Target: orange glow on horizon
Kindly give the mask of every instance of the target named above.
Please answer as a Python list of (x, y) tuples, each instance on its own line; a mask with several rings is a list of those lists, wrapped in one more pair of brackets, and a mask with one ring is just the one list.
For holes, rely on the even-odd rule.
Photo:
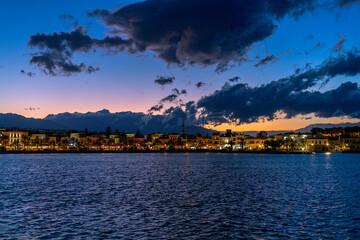
[(226, 131), (226, 129), (232, 129), (232, 131), (240, 132), (247, 131), (291, 131), (305, 127), (312, 124), (328, 124), (351, 123), (355, 123), (360, 122), (360, 119), (354, 118), (341, 117), (323, 118), (316, 117), (312, 114), (308, 115), (289, 119), (278, 119), (271, 121), (257, 122), (238, 125), (232, 124), (222, 124), (217, 126), (211, 125), (205, 125), (204, 127), (218, 131)]
[[(251, 123), (247, 123), (239, 125), (229, 123), (223, 124), (216, 126), (208, 124), (202, 127), (219, 131), (226, 131), (226, 129), (231, 129), (235, 132), (254, 131), (290, 131), (302, 128), (312, 124), (325, 124), (354, 123), (360, 122), (360, 119), (354, 118), (342, 117), (322, 118), (316, 117), (312, 114), (310, 114), (305, 116), (301, 116), (289, 119), (280, 118), (272, 121), (257, 122)], [(144, 112), (144, 105), (140, 105), (124, 108), (121, 105), (117, 108), (102, 107), (99, 103), (99, 106), (94, 106), (88, 110), (88, 106), (84, 106), (76, 111), (71, 111), (67, 110), (67, 106), (62, 106), (54, 112), (50, 105), (49, 108), (30, 111), (23, 109), (16, 109), (19, 111), (8, 111), (2, 113), (12, 113), (21, 115), (28, 118), (36, 118), (41, 119), (45, 117), (50, 114), (55, 114), (67, 112), (73, 113), (75, 112), (84, 113), (91, 112), (95, 112), (99, 111), (103, 109), (108, 109), (111, 113), (127, 111), (138, 112)]]

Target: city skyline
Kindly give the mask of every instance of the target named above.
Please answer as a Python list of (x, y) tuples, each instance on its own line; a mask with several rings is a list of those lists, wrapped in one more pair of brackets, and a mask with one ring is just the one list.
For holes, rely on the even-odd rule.
[[(203, 125), (210, 128), (223, 131), (229, 127), (229, 123), (237, 122), (242, 124), (230, 127), (237, 131), (266, 130), (292, 130), (316, 123), (360, 122), (360, 107), (356, 102), (360, 97), (358, 83), (360, 34), (356, 29), (356, 24), (360, 19), (358, 13), (360, 6), (357, 1), (303, 1), (298, 4), (283, 0), (283, 5), (276, 6), (267, 1), (259, 1), (253, 5), (245, 1), (214, 1), (208, 4), (204, 1), (184, 1), (176, 16), (184, 19), (174, 19), (160, 10), (151, 17), (147, 11), (154, 8), (170, 13), (179, 1), (128, 1), (115, 2), (107, 1), (100, 2), (94, 1), (7, 1), (2, 3), (0, 30), (6, 34), (1, 40), (0, 81), (4, 89), (0, 97), (0, 112), (19, 114), (28, 117), (43, 118), (49, 114), (68, 112), (95, 112), (105, 108), (112, 112), (130, 111), (146, 113), (153, 107), (162, 109), (151, 114), (181, 116), (187, 120), (187, 124), (202, 124), (214, 121), (219, 125)], [(131, 24), (133, 20), (144, 18), (154, 27), (140, 24), (136, 27)], [(223, 13), (234, 9), (228, 17)], [(169, 53), (174, 45), (177, 53)], [(204, 13), (196, 14), (198, 9), (204, 9)], [(64, 37), (60, 44), (55, 40)], [(152, 34), (146, 35), (148, 29)]]
[(113, 131), (110, 126), (106, 127), (104, 131), (88, 131), (87, 127), (84, 131), (74, 131), (34, 129), (27, 130), (23, 129), (0, 129), (0, 151), (5, 152), (46, 152), (146, 152), (159, 151), (182, 152), (193, 151), (207, 152), (211, 151), (232, 152), (291, 153), (299, 153), (303, 154), (308, 153), (315, 154), (316, 152), (330, 154), (333, 152), (359, 152), (360, 126), (349, 127), (317, 128), (312, 128), (310, 132), (295, 132), (269, 134), (265, 131), (256, 132), (256, 137), (243, 133), (232, 132), (232, 129), (227, 129), (225, 133), (216, 132), (208, 133), (205, 135), (199, 133), (193, 134), (186, 134), (184, 122), (180, 133), (169, 133), (159, 132), (144, 134), (139, 130), (134, 133), (126, 132), (122, 132), (117, 129)]

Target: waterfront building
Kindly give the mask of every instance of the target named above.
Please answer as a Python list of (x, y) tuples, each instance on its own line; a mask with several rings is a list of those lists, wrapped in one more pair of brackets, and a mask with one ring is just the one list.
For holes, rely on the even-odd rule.
[(177, 142), (181, 135), (179, 134), (173, 133), (168, 135), (169, 141)]
[(54, 143), (54, 144), (58, 143), (58, 137), (56, 136), (48, 136), (47, 142), (50, 143)]
[(275, 141), (277, 141), (281, 144), (280, 149), (288, 151), (300, 152), (304, 152), (309, 150), (308, 147), (308, 139), (314, 135), (310, 133), (285, 133), (283, 134), (279, 134), (275, 135)]
[(16, 131), (6, 131), (2, 132), (3, 137), (6, 139), (8, 144), (11, 144), (22, 143), (24, 139), (28, 137), (28, 132), (26, 131), (18, 131), (14, 130)]
[(266, 139), (258, 138), (248, 138), (246, 139), (245, 140), (245, 149), (252, 150), (260, 150), (264, 149), (264, 147)]
[(211, 135), (203, 135), (198, 133), (194, 135), (173, 133), (167, 134), (157, 132), (147, 135), (143, 135), (139, 130), (135, 133), (121, 133), (117, 131), (114, 133), (104, 134), (100, 132), (96, 133), (91, 133), (42, 130), (35, 130), (36, 132), (29, 132), (21, 130), (9, 130), (3, 129), (0, 133), (0, 150), (26, 150), (30, 151), (55, 150), (63, 151), (68, 150), (92, 151), (97, 150), (107, 151), (130, 150), (210, 150), (233, 151), (260, 151), (265, 150), (289, 152), (329, 152), (354, 151), (360, 151), (360, 137), (357, 133), (357, 129), (353, 128), (341, 131), (331, 129), (323, 132), (303, 133), (291, 133), (278, 134), (272, 137), (265, 138), (267, 132), (259, 132), (255, 137), (233, 132), (229, 129), (224, 133), (215, 132)]
[(349, 133), (350, 137), (360, 137), (360, 133), (358, 130), (357, 132), (353, 132)]
[(133, 133), (127, 133), (125, 134), (128, 139), (134, 138), (135, 136), (135, 134)]
[(220, 133), (218, 132), (214, 133), (213, 132), (211, 143), (212, 145), (212, 149), (217, 150), (221, 150), (223, 149), (223, 145), (224, 145), (223, 141), (220, 136)]
[(342, 150), (353, 151), (360, 152), (360, 137), (346, 137), (341, 139), (341, 146)]
[(70, 133), (70, 139), (77, 141), (82, 137), (85, 137), (86, 134), (81, 132), (72, 132), (74, 133)]
[(330, 151), (329, 140), (328, 138), (322, 137), (310, 137), (312, 138), (308, 138), (308, 147), (309, 151), (314, 152), (328, 152)]
[(245, 148), (245, 138), (249, 138), (251, 136), (245, 136), (244, 133), (241, 133), (235, 136), (235, 140), (232, 140), (236, 143), (235, 144), (234, 148), (240, 150), (244, 150)]
[(30, 141), (34, 141), (32, 142), (39, 141), (45, 141), (46, 137), (46, 134), (31, 134)]

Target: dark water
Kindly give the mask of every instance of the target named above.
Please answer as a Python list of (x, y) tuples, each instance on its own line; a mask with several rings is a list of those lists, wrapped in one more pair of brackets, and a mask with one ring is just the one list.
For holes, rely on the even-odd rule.
[(289, 238), (300, 239), (360, 239), (360, 155), (353, 154), (288, 155), (226, 154), (81, 154), (47, 155), (0, 155), (0, 239), (106, 239), (110, 238), (133, 239), (267, 239)]

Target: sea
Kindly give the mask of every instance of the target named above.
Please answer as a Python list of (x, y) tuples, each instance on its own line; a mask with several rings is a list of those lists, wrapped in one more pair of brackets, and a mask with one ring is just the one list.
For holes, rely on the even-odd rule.
[(346, 154), (342, 153), (306, 155), (296, 154), (197, 153), (119, 153), (97, 154), (67, 154), (0, 154), (0, 239), (280, 239), (360, 239), (360, 154)]

